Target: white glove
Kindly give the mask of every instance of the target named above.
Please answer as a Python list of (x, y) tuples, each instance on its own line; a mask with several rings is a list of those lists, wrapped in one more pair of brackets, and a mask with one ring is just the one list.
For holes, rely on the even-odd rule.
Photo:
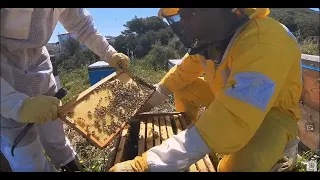
[(152, 148), (147, 151), (146, 158), (149, 168), (151, 172), (182, 172), (187, 170), (190, 166), (198, 161), (203, 158), (207, 154), (211, 152), (208, 147), (202, 139), (197, 130), (195, 126), (192, 126), (187, 129), (170, 138), (165, 141), (160, 145)]
[(108, 172), (183, 172), (187, 170), (191, 165), (195, 163), (201, 159), (211, 151), (204, 142), (196, 130), (195, 126), (190, 126), (187, 130), (183, 131), (178, 134), (171, 137), (158, 146), (153, 147), (146, 152), (141, 155), (143, 156), (138, 156), (131, 160), (119, 163), (112, 167)]
[(156, 90), (154, 93), (144, 106), (140, 112), (144, 112), (149, 111), (154, 107), (160, 104), (164, 101), (168, 99), (168, 98), (171, 93), (166, 87), (160, 84), (155, 84)]

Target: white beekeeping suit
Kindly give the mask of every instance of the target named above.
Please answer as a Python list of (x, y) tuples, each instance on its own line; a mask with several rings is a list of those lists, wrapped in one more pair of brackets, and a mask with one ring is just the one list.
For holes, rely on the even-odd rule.
[[(32, 128), (16, 148), (13, 157), (10, 152), (14, 140), (18, 134), (25, 126), (27, 122), (23, 121), (21, 117), (29, 112), (22, 112), (24, 102), (30, 102), (31, 97), (39, 97), (40, 95), (53, 96), (57, 91), (56, 82), (52, 73), (52, 64), (50, 60), (48, 52), (45, 46), (49, 40), (58, 21), (71, 33), (76, 35), (77, 39), (98, 55), (112, 66), (119, 68), (117, 63), (121, 63), (121, 68), (127, 68), (129, 61), (128, 57), (116, 51), (107, 41), (103, 36), (98, 33), (94, 26), (92, 17), (86, 9), (76, 8), (1, 8), (1, 125), (1, 151), (7, 159), (13, 171), (50, 171), (55, 170), (45, 157), (43, 148), (56, 169), (66, 165), (74, 160), (76, 154), (69, 141), (65, 136), (61, 120), (47, 121), (42, 124), (38, 124)], [(44, 100), (40, 98), (43, 101), (52, 101), (47, 99)], [(56, 117), (55, 114), (49, 117)]]

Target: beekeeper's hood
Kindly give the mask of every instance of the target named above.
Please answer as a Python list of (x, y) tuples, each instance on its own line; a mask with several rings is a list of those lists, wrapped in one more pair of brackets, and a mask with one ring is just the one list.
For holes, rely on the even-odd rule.
[(158, 13), (159, 18), (165, 18), (171, 27), (175, 34), (179, 37), (182, 42), (187, 48), (196, 49), (200, 49), (205, 46), (209, 44), (213, 46), (219, 46), (223, 40), (229, 37), (246, 22), (250, 19), (257, 17), (265, 17), (270, 13), (269, 8), (161, 8)]

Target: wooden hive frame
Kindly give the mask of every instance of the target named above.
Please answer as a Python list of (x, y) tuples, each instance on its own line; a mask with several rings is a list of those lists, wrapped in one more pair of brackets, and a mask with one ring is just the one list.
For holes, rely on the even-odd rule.
[[(121, 75), (125, 74), (129, 76), (133, 81), (146, 87), (152, 89), (152, 93), (144, 100), (143, 104), (151, 97), (155, 90), (155, 87), (147, 83), (130, 72), (126, 71), (121, 71), (123, 72), (115, 72), (101, 80), (78, 95), (73, 98), (59, 109), (59, 118), (64, 122), (74, 129), (83, 136), (91, 143), (98, 148), (102, 149), (108, 146), (109, 143), (121, 132), (128, 123), (129, 122), (125, 122), (118, 128), (117, 128), (115, 132), (108, 136), (108, 138), (103, 141), (100, 141), (97, 139), (92, 135), (87, 133), (85, 129), (80, 126), (75, 124), (75, 120), (69, 117), (67, 114), (71, 108), (75, 107), (77, 104), (85, 100), (85, 96), (86, 97), (93, 92), (101, 85), (109, 81), (116, 79)], [(137, 106), (132, 116), (133, 117), (139, 112), (142, 107), (142, 104), (141, 106)]]
[[(139, 137), (138, 142), (138, 155), (140, 155), (156, 145), (160, 145), (162, 142), (176, 134), (186, 129), (190, 123), (185, 117), (184, 113), (175, 112), (169, 113), (149, 114), (147, 113), (139, 115), (140, 125)], [(215, 169), (208, 155), (207, 155), (196, 163), (191, 165), (188, 172), (215, 172)]]
[(126, 126), (121, 130), (121, 134), (115, 141), (115, 148), (109, 155), (106, 170), (107, 171), (113, 166), (118, 163), (128, 160), (128, 153), (130, 153), (128, 149), (128, 143), (130, 131), (130, 127)]

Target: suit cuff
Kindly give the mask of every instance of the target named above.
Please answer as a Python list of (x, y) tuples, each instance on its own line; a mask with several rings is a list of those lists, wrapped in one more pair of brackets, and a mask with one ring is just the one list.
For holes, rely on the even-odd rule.
[(166, 95), (164, 96), (168, 96), (172, 94), (172, 92), (162, 84), (160, 84), (160, 83), (156, 85), (157, 89), (157, 91), (161, 92), (159, 93)]

